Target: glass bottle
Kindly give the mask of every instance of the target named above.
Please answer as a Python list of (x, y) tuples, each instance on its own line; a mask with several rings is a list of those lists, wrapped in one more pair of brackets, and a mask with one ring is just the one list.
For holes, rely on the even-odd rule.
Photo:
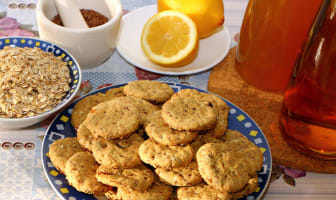
[(295, 149), (310, 156), (321, 159), (332, 160), (336, 160), (336, 0), (325, 0), (310, 32), (310, 38), (307, 43), (302, 54), (298, 59), (294, 68), (289, 84), (288, 88), (285, 93), (280, 118), (280, 126), (282, 130), (282, 134), (286, 141)]
[(241, 29), (238, 43), (236, 51), (236, 68), (242, 78), (252, 85), (258, 88), (275, 92), (284, 92), (287, 86), (296, 58), (299, 54), (301, 49), (305, 42), (314, 19), (320, 8), (322, 0), (250, 0), (247, 7)]

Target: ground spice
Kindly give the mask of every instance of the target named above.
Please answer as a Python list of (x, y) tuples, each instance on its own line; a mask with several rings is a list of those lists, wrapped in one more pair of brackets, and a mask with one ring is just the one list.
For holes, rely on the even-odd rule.
[[(106, 23), (108, 20), (109, 19), (100, 13), (96, 11), (88, 9), (81, 9), (80, 11), (88, 26), (90, 28), (94, 27), (99, 26)], [(56, 15), (51, 21), (58, 25), (63, 26), (64, 26), (61, 19), (59, 15)]]

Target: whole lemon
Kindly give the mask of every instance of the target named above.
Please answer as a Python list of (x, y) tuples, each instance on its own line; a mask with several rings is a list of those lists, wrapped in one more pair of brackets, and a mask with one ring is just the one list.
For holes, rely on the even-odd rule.
[(175, 10), (183, 13), (187, 15), (192, 18), (195, 22), (197, 27), (200, 38), (203, 38), (208, 36), (215, 32), (217, 28), (221, 27), (224, 22), (224, 8), (222, 0), (158, 0), (157, 7), (158, 5), (158, 11), (171, 10)]

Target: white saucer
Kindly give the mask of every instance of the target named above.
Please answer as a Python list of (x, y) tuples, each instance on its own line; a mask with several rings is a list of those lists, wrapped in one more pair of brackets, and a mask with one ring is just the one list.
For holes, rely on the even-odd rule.
[(152, 16), (157, 13), (157, 5), (150, 5), (135, 10), (123, 16), (121, 24), (120, 37), (116, 47), (121, 56), (131, 64), (136, 66), (142, 69), (156, 73), (170, 75), (183, 75), (197, 73), (210, 69), (220, 62), (228, 54), (230, 47), (230, 35), (226, 25), (220, 30), (208, 37), (200, 40), (199, 47), (199, 51), (196, 59), (191, 64), (176, 68), (169, 68), (158, 65), (148, 60), (141, 48), (140, 40), (143, 27), (148, 19)]

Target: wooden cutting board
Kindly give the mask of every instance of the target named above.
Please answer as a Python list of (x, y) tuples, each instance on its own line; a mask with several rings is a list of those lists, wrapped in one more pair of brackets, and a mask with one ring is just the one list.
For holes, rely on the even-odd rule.
[(241, 78), (235, 69), (235, 48), (232, 48), (227, 57), (212, 70), (208, 83), (208, 90), (217, 94), (237, 105), (250, 115), (257, 123), (261, 128), (267, 138), (270, 145), (273, 159), (273, 163), (284, 165), (288, 167), (299, 169), (306, 171), (326, 173), (336, 173), (336, 161), (324, 161), (311, 158), (301, 154), (290, 147), (282, 137), (280, 132), (278, 123), (280, 110), (283, 97), (282, 95), (263, 91), (249, 85), (243, 80)]

